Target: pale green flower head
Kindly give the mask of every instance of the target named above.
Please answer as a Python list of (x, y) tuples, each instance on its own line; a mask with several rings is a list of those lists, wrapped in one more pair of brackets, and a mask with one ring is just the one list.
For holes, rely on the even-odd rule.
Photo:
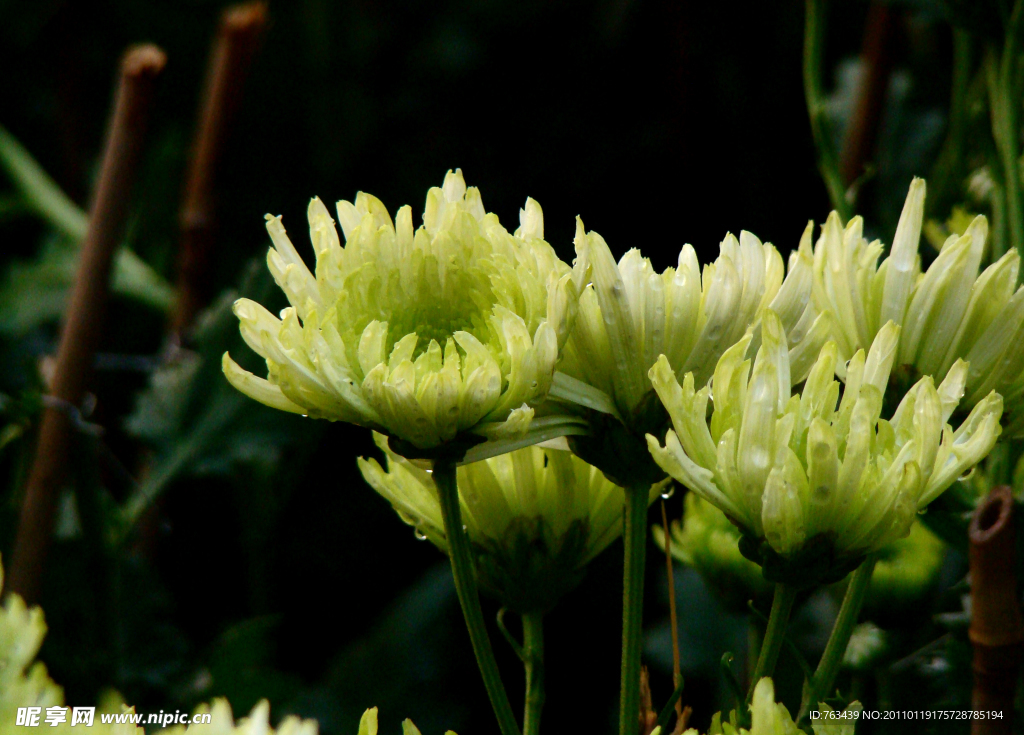
[[(480, 585), (512, 609), (522, 612), (549, 609), (560, 596), (578, 584), (587, 563), (621, 534), (624, 491), (596, 469), (567, 451), (532, 446), (456, 469), (463, 523), (474, 548)], [(391, 451), (380, 434), (374, 436), (386, 455), (387, 471), (374, 459), (358, 459), (363, 478), (394, 507), (402, 519), (444, 551), (447, 547), (437, 492), (429, 471)], [(649, 496), (653, 502), (662, 486), (654, 485)]]
[[(774, 685), (770, 678), (764, 677), (756, 685), (750, 706), (751, 726), (749, 730), (737, 725), (736, 712), (731, 712), (729, 721), (723, 721), (721, 713), (715, 713), (707, 735), (802, 735), (803, 731), (798, 728), (786, 707), (781, 703), (775, 701)], [(857, 718), (862, 708), (860, 702), (855, 701), (842, 710), (846, 717), (833, 719), (819, 718), (810, 720), (814, 735), (853, 735)], [(818, 710), (824, 713), (833, 711), (828, 705), (821, 703)], [(700, 735), (695, 728), (689, 728), (682, 735)]]
[[(729, 610), (748, 613), (747, 602), (754, 598), (770, 599), (772, 585), (765, 580), (758, 565), (744, 557), (739, 549), (741, 532), (720, 510), (695, 493), (690, 491), (685, 497), (682, 523), (676, 521), (671, 524), (669, 534), (670, 550), (674, 558), (694, 569)], [(653, 526), (652, 533), (655, 544), (664, 550), (666, 541), (665, 532), (660, 526)]]
[[(62, 689), (49, 678), (45, 665), (35, 660), (46, 634), (47, 629), (42, 610), (38, 607), (28, 608), (20, 595), (7, 593), (0, 611), (0, 732), (25, 730), (15, 726), (18, 707), (34, 706), (45, 707), (62, 705), (64, 701)], [(0, 589), (3, 582), (3, 571), (0, 567)]]
[[(375, 707), (366, 710), (361, 718), (357, 735), (378, 735), (378, 709)], [(413, 724), (411, 720), (407, 719), (402, 722), (402, 735), (421, 735), (419, 729)], [(448, 730), (444, 735), (455, 735), (454, 731)]]
[[(742, 232), (739, 239), (730, 234), (721, 243), (719, 259), (701, 269), (694, 248), (687, 244), (681, 249), (677, 266), (656, 274), (649, 260), (632, 248), (616, 263), (605, 240), (595, 232), (586, 233), (581, 220), (577, 219), (576, 253), (573, 275), (580, 292), (578, 319), (566, 347), (553, 395), (611, 414), (628, 425), (633, 424), (633, 415), (652, 388), (647, 372), (663, 354), (676, 372), (693, 371), (699, 384), (706, 381), (717, 358), (755, 323), (762, 309), (774, 301), (783, 282), (784, 268), (782, 258), (771, 244), (762, 244), (753, 234)], [(810, 283), (808, 267), (805, 293), (786, 296), (788, 301), (808, 302)], [(802, 312), (800, 308), (786, 308), (786, 314)]]
[(259, 701), (253, 708), (248, 717), (241, 718), (236, 722), (233, 715), (231, 706), (227, 699), (219, 698), (213, 701), (211, 705), (203, 704), (196, 710), (196, 714), (208, 713), (212, 716), (210, 723), (197, 723), (186, 726), (180, 725), (169, 728), (165, 731), (168, 735), (252, 735), (318, 735), (318, 723), (310, 718), (305, 720), (293, 715), (285, 717), (278, 725), (276, 729), (270, 726), (270, 705), (266, 699)]
[(879, 263), (884, 248), (878, 240), (870, 243), (862, 236), (863, 220), (857, 216), (843, 229), (837, 213), (830, 214), (815, 248), (815, 273), (813, 297), (819, 309), (833, 312), (833, 336), (838, 346), (840, 378), (845, 376), (845, 363), (858, 349), (866, 349), (888, 320), (902, 326), (895, 362), (896, 370), (909, 371), (910, 381), (927, 374), (941, 382), (961, 358), (969, 364), (964, 405), (971, 408), (995, 389), (1005, 397), (1008, 433), (1014, 437), (1024, 430), (1024, 288), (1017, 288), (1019, 254), (1013, 249), (981, 272), (988, 226), (985, 216), (974, 217), (963, 235), (948, 236), (928, 270), (922, 274), (919, 247), (926, 187), (923, 179), (913, 180), (889, 254)]
[[(760, 563), (768, 580), (810, 585), (840, 578), (865, 555), (907, 535), (916, 515), (963, 473), (988, 454), (1000, 433), (1001, 398), (995, 391), (978, 403), (956, 431), (947, 423), (963, 392), (968, 366), (959, 360), (936, 389), (931, 377), (923, 377), (909, 390), (891, 417), (881, 418), (882, 400), (898, 345), (899, 328), (890, 322), (880, 330), (866, 356), (860, 349), (850, 361), (840, 402), (840, 384), (833, 379), (839, 353), (834, 341), (823, 347), (800, 393), (791, 396), (789, 359), (781, 322), (769, 309), (762, 320), (763, 341), (752, 364), (745, 358), (748, 336), (727, 351), (719, 361), (711, 384), (697, 391), (690, 373), (681, 386), (664, 358), (651, 371), (651, 379), (674, 424), (663, 447), (652, 435), (647, 440), (654, 460), (669, 474), (719, 508), (746, 532), (740, 550)], [(707, 403), (714, 391), (714, 411), (706, 421)]]
[[(234, 386), (251, 397), (273, 408), (375, 428), (418, 449), (433, 449), (467, 433), (493, 437), (523, 437), (532, 422), (533, 406), (546, 396), (559, 355), (573, 322), (577, 299), (570, 271), (544, 239), (541, 207), (530, 198), (520, 214), (521, 227), (511, 235), (493, 214), (485, 212), (478, 189), (467, 188), (460, 171), (447, 174), (443, 187), (429, 190), (422, 225), (414, 231), (411, 208), (401, 207), (393, 222), (380, 200), (360, 192), (354, 203), (338, 202), (337, 213), (346, 242), (343, 246), (326, 207), (315, 197), (309, 207), (310, 234), (316, 258), (315, 276), (309, 271), (285, 233), (280, 217), (266, 217), (272, 243), (267, 265), (291, 304), (278, 318), (250, 299), (241, 299), (234, 305), (246, 343), (268, 361), (268, 379), (250, 375), (225, 354), (223, 371)], [(550, 431), (555, 418), (533, 428)]]

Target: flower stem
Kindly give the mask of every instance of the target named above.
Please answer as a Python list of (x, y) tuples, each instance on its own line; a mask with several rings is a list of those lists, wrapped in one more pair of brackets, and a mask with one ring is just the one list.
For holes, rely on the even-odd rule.
[(841, 607), (824, 652), (804, 697), (810, 697), (801, 707), (801, 713), (805, 714), (817, 701), (831, 690), (866, 596), (877, 558), (871, 555), (852, 573)]
[(756, 666), (750, 682), (747, 700), (751, 699), (754, 689), (761, 678), (772, 675), (785, 640), (786, 629), (796, 596), (797, 590), (794, 586), (776, 582), (773, 601), (767, 627)]
[(650, 487), (637, 485), (624, 488), (626, 499), (623, 536), (624, 546), (623, 609), (623, 631), (621, 667), (619, 735), (635, 735), (639, 727), (640, 705), (640, 680), (642, 636), (642, 621), (646, 541), (646, 520)]
[(522, 616), (523, 634), (523, 659), (526, 672), (526, 690), (523, 735), (538, 735), (542, 710), (545, 699), (543, 617), (543, 613), (526, 613)]
[(456, 589), (478, 665), (502, 735), (519, 735), (519, 729), (499, 672), (487, 631), (479, 597), (468, 537), (463, 526), (456, 477), (456, 467), (454, 462), (440, 460), (435, 462), (432, 477), (438, 492), (447, 543)]
[(833, 208), (838, 212), (844, 223), (850, 219), (852, 207), (846, 197), (846, 188), (842, 181), (830, 123), (827, 117), (825, 98), (822, 87), (822, 77), (826, 4), (825, 0), (805, 0), (805, 22), (803, 60), (803, 75), (805, 96), (818, 162), (818, 168), (827, 188)]

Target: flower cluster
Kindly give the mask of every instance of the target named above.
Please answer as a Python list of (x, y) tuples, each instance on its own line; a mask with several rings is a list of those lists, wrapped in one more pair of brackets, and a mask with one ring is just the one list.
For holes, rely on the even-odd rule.
[[(749, 336), (739, 341), (720, 358), (711, 383), (697, 391), (693, 375), (688, 372), (681, 387), (664, 357), (651, 371), (651, 379), (673, 422), (663, 447), (653, 435), (648, 437), (651, 455), (666, 472), (723, 510), (760, 546), (744, 550), (757, 555), (770, 579), (810, 583), (842, 577), (862, 556), (906, 535), (916, 515), (960, 475), (988, 454), (999, 435), (1002, 400), (994, 391), (979, 402), (957, 430), (947, 424), (963, 393), (968, 365), (958, 360), (939, 387), (926, 375), (908, 391), (891, 417), (882, 419), (883, 396), (898, 346), (899, 328), (890, 322), (879, 330), (867, 354), (859, 349), (846, 367), (846, 384), (840, 402), (840, 385), (833, 378), (838, 362), (838, 346), (832, 341), (823, 347), (800, 393), (791, 396), (789, 356), (780, 319), (768, 309), (762, 320), (763, 340), (752, 365), (746, 357)], [(713, 387), (714, 409), (709, 423), (705, 418)], [(812, 573), (806, 564), (819, 566)]]
[(246, 343), (267, 361), (269, 376), (265, 380), (243, 370), (225, 353), (223, 370), (232, 384), (251, 397), (274, 408), (371, 427), (423, 449), (439, 447), (465, 431), (492, 437), (522, 436), (530, 426), (534, 404), (546, 396), (558, 357), (572, 327), (577, 299), (569, 268), (543, 239), (543, 214), (537, 202), (528, 199), (517, 231), (510, 235), (495, 215), (486, 213), (478, 189), (466, 187), (461, 172), (447, 174), (443, 187), (429, 190), (422, 226), (414, 230), (409, 206), (400, 209), (393, 222), (381, 201), (365, 193), (338, 205), (338, 216), (346, 242), (342, 247), (332, 218), (318, 198), (309, 203), (310, 234), (317, 260), (314, 277), (285, 233), (280, 217), (267, 217), (267, 228), (274, 246), (268, 253), (269, 268), (291, 304), (276, 317), (255, 301), (241, 299), (234, 305)]
[(884, 247), (877, 241), (869, 243), (863, 236), (863, 220), (856, 216), (843, 228), (836, 212), (825, 223), (815, 249), (813, 298), (819, 309), (831, 311), (834, 316), (832, 337), (839, 348), (838, 372), (843, 378), (845, 362), (859, 349), (866, 349), (889, 320), (902, 327), (895, 359), (897, 369), (911, 369), (910, 379), (927, 374), (941, 382), (962, 358), (967, 364), (965, 406), (974, 406), (994, 389), (1004, 396), (1007, 408), (1007, 435), (1016, 436), (1024, 430), (1024, 298), (1024, 288), (1017, 288), (1020, 255), (1012, 249), (981, 272), (989, 226), (984, 216), (975, 217), (962, 235), (950, 235), (926, 272), (922, 273), (918, 250), (926, 189), (924, 181), (918, 178), (912, 183), (889, 255), (878, 263)]

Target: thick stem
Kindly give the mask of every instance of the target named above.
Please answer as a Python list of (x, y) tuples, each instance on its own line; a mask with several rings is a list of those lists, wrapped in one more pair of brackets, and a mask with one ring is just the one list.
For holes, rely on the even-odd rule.
[(837, 155), (833, 147), (834, 140), (827, 115), (821, 77), (823, 64), (826, 0), (805, 0), (805, 24), (803, 58), (803, 76), (805, 97), (818, 161), (818, 167), (828, 191), (833, 208), (838, 212), (844, 223), (850, 219), (852, 208), (846, 197), (846, 191), (841, 177)]
[(831, 690), (863, 605), (877, 559), (872, 554), (852, 574), (839, 612), (824, 652), (805, 694), (806, 699), (801, 708), (801, 714), (805, 713)]
[(650, 486), (632, 486), (625, 488), (626, 501), (623, 533), (624, 549), (623, 606), (623, 626), (621, 667), (619, 735), (636, 735), (640, 721), (640, 693), (643, 597), (646, 549), (646, 519)]
[(754, 689), (761, 678), (772, 675), (780, 653), (785, 641), (786, 630), (792, 609), (796, 598), (797, 590), (794, 586), (776, 582), (773, 601), (768, 623), (758, 659), (750, 684), (747, 699), (751, 699)]
[(543, 629), (543, 613), (527, 613), (522, 616), (523, 634), (523, 660), (526, 673), (526, 690), (523, 727), (523, 735), (538, 735), (542, 711), (545, 699), (544, 646)]
[(499, 672), (487, 631), (479, 597), (468, 537), (463, 526), (456, 477), (455, 462), (437, 461), (434, 465), (432, 476), (438, 492), (447, 543), (456, 589), (478, 665), (502, 735), (519, 735), (519, 729)]

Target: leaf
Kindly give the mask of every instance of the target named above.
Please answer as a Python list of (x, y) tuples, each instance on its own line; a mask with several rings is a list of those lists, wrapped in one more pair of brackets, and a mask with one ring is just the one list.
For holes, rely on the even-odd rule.
[[(57, 320), (62, 314), (74, 277), (77, 263), (78, 245), (85, 236), (88, 226), (88, 215), (74, 203), (11, 134), (0, 125), (0, 165), (8, 174), (21, 196), (7, 203), (9, 207), (26, 208), (46, 220), (58, 236), (46, 243), (39, 257), (31, 263), (16, 263), (8, 273), (0, 293), (0, 332), (17, 335), (43, 323)], [(111, 291), (166, 312), (174, 303), (174, 290), (168, 282), (125, 244), (115, 254), (111, 279)]]
[(136, 408), (126, 422), (126, 430), (146, 443), (156, 452), (156, 460), (147, 477), (125, 504), (122, 518), (129, 527), (167, 485), (178, 477), (230, 473), (238, 463), (273, 460), (283, 455), (282, 448), (302, 444), (312, 446), (323, 427), (319, 423), (268, 408), (250, 399), (233, 388), (221, 374), (221, 355), (227, 350), (257, 371), (257, 359), (243, 344), (231, 306), (241, 294), (261, 301), (270, 298), (272, 282), (267, 271), (254, 261), (249, 265), (240, 291), (228, 290), (199, 317), (194, 335), (195, 351), (182, 350), (169, 362), (154, 373), (149, 386), (137, 399)]

